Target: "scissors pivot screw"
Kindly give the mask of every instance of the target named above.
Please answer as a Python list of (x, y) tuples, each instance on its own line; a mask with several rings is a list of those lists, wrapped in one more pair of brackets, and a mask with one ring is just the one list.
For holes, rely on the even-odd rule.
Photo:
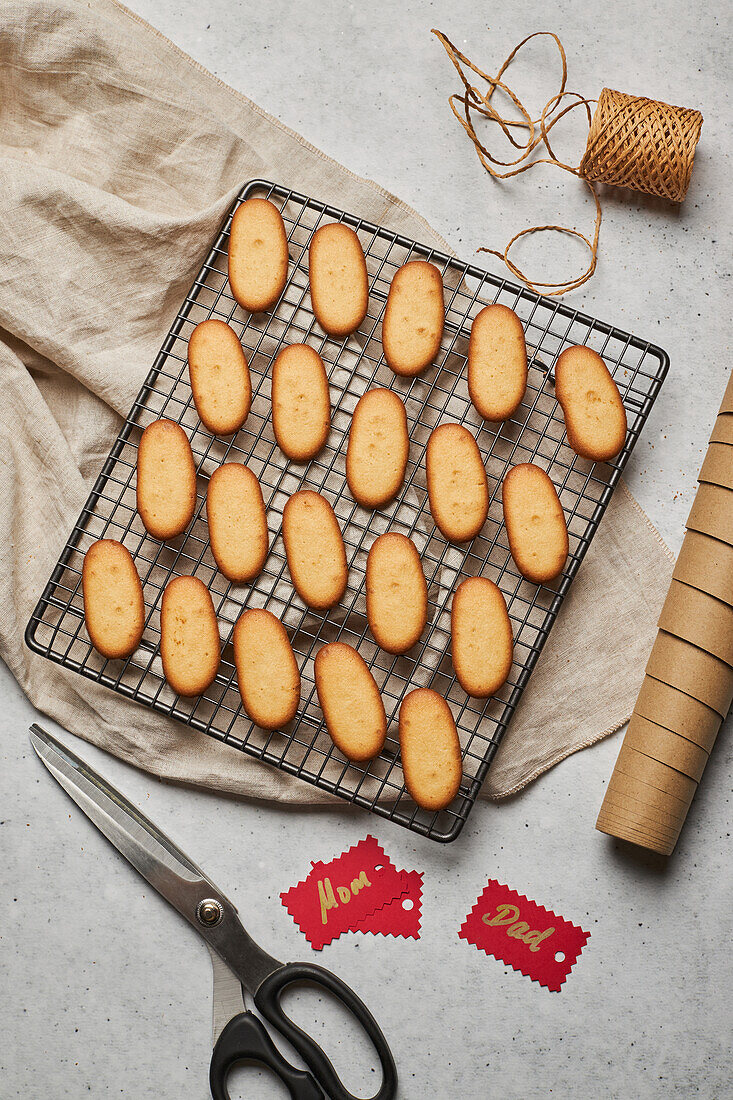
[(200, 923), (209, 927), (217, 925), (222, 919), (224, 912), (223, 907), (219, 901), (214, 899), (204, 899), (197, 905), (196, 916)]

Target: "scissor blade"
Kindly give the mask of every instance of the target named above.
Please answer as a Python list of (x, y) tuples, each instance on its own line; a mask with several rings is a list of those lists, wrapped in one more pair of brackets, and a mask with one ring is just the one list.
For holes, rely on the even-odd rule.
[[(236, 908), (199, 868), (160, 830), (121, 794), (71, 751), (35, 723), (30, 730), (31, 743), (38, 756), (54, 777), (95, 825), (142, 876), (194, 926), (199, 933), (239, 975), (243, 983), (253, 992), (264, 978), (282, 965), (259, 947), (246, 932), (239, 921)], [(204, 901), (214, 901), (214, 923), (201, 919), (199, 907)]]
[(220, 1035), (224, 1028), (233, 1017), (245, 1011), (245, 1005), (243, 991), (241, 983), (237, 977), (209, 945), (213, 971), (212, 1046), (215, 1046)]
[(72, 752), (39, 726), (34, 723), (30, 728), (30, 740), (38, 756), (57, 781), (103, 834), (148, 881), (175, 905), (167, 887), (173, 876), (188, 883), (203, 882), (211, 885), (204, 873), (163, 833), (119, 792), (110, 785)]

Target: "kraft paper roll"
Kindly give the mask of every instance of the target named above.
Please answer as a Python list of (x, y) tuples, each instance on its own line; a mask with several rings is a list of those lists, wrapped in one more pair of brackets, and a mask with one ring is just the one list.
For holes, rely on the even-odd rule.
[(639, 804), (632, 806), (611, 802), (612, 792), (609, 791), (609, 802), (604, 804), (603, 815), (604, 831), (619, 835), (616, 830), (623, 828), (622, 838), (647, 847), (663, 846), (665, 850), (673, 847), (679, 826), (677, 822), (671, 827), (666, 827), (659, 822), (659, 818), (646, 807)]
[(636, 775), (627, 774), (634, 765), (637, 759), (630, 760), (627, 755), (622, 762), (625, 771), (620, 767), (614, 768), (609, 784), (609, 789), (637, 802), (642, 802), (668, 815), (671, 820), (678, 821), (680, 817), (686, 814), (698, 783), (692, 783), (692, 790), (688, 790), (685, 798), (659, 787)]
[(672, 798), (657, 805), (652, 804), (646, 792), (640, 797), (635, 796), (619, 784), (618, 779), (609, 785), (603, 810), (619, 817), (632, 814), (634, 818), (633, 827), (672, 837), (679, 828), (688, 811), (688, 806)]
[(670, 835), (678, 831), (685, 818), (689, 808), (689, 804), (631, 777), (626, 777), (621, 773), (615, 773), (609, 783), (604, 802), (615, 815), (634, 814), (634, 828), (643, 824), (645, 828)]
[(717, 419), (709, 441), (730, 445), (733, 444), (733, 413), (720, 413)]
[(661, 630), (654, 644), (646, 670), (647, 674), (686, 693), (715, 710), (722, 718), (726, 716), (733, 700), (733, 669), (724, 662), (694, 645)]
[(733, 701), (733, 376), (731, 372), (698, 479), (700, 483), (687, 523), (687, 531), (659, 620), (659, 629), (646, 669), (645, 677), (595, 825), (599, 830), (668, 856), (672, 853), (720, 727)]
[(672, 817), (667, 815), (657, 807), (652, 807), (646, 802), (630, 798), (610, 787), (603, 808), (604, 814), (617, 820), (627, 820), (634, 830), (647, 832), (668, 840), (673, 840), (681, 821), (687, 813), (687, 807), (682, 807), (680, 813)]
[(632, 827), (672, 839), (678, 830), (688, 811), (688, 807), (681, 804), (674, 813), (667, 813), (661, 806), (651, 806), (648, 800), (642, 800), (632, 797), (615, 786), (609, 786), (603, 812), (612, 814), (615, 818), (633, 817)]
[(642, 826), (634, 829), (633, 824), (637, 821), (636, 815), (625, 811), (621, 818), (604, 811), (603, 818), (599, 817), (597, 828), (619, 839), (628, 841), (638, 846), (651, 849), (657, 851), (661, 854), (670, 855), (674, 848), (674, 839), (658, 835)]
[(700, 483), (686, 526), (696, 531), (719, 539), (733, 546), (733, 491), (707, 483)]
[(642, 717), (669, 730), (687, 738), (709, 754), (717, 736), (721, 723), (721, 716), (711, 708), (679, 690), (649, 676), (645, 676), (634, 711), (635, 716)]
[(733, 489), (733, 445), (726, 443), (711, 441), (700, 471), (698, 481), (707, 482), (729, 489)]
[(653, 819), (642, 813), (638, 814), (624, 807), (616, 814), (613, 810), (613, 803), (607, 800), (602, 807), (596, 825), (597, 829), (614, 837), (654, 851), (663, 855), (671, 855), (676, 843), (676, 836), (674, 832), (670, 834), (661, 834), (654, 829)]
[(673, 575), (674, 579), (692, 586), (733, 606), (733, 546), (712, 537), (693, 530), (688, 530), (675, 566)]
[(625, 739), (619, 754), (616, 767), (631, 778), (636, 778), (671, 795), (686, 803), (692, 800), (697, 786), (697, 782), (681, 772), (666, 764), (642, 753), (628, 745)]
[(701, 648), (733, 667), (733, 607), (698, 589), (673, 579), (658, 622), (660, 628)]
[(686, 775), (697, 783), (701, 777), (708, 759), (708, 753), (693, 742), (635, 713), (630, 721), (624, 744), (658, 761), (663, 762)]
[(626, 775), (621, 771), (614, 771), (609, 783), (609, 792), (617, 803), (627, 801), (637, 813), (645, 812), (657, 816), (659, 821), (674, 826), (685, 819), (690, 803), (677, 798), (667, 791), (662, 791), (640, 779), (635, 779), (630, 775)]
[(610, 787), (607, 798), (603, 805), (603, 811), (617, 818), (632, 817), (632, 827), (669, 838), (674, 838), (680, 822), (684, 820), (688, 810), (688, 806), (681, 806), (676, 814), (667, 814), (657, 806), (650, 806), (648, 802), (630, 798), (622, 792)]

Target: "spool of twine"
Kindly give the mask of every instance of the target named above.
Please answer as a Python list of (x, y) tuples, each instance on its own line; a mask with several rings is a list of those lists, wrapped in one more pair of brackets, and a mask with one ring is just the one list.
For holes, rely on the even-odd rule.
[[(592, 238), (575, 228), (553, 224), (527, 227), (514, 235), (503, 250), (479, 248), (502, 259), (512, 273), (532, 289), (551, 297), (561, 295), (584, 284), (595, 273), (602, 211), (596, 185), (600, 182), (625, 187), (676, 202), (682, 202), (689, 187), (695, 152), (703, 121), (701, 112), (603, 88), (593, 115), (589, 105), (595, 101), (567, 89), (567, 58), (561, 42), (553, 32), (541, 31), (529, 35), (512, 50), (494, 77), (484, 72), (455, 47), (441, 31), (433, 30), (460, 76), (464, 90), (449, 96), (449, 106), (473, 143), (482, 165), (494, 179), (504, 180), (527, 171), (539, 164), (550, 164), (583, 180), (593, 195), (596, 214)], [(509, 255), (512, 248), (523, 236), (543, 232), (558, 232), (581, 240), (589, 250), (591, 260), (583, 273), (576, 278), (557, 282), (530, 279)], [(506, 71), (526, 43), (541, 36), (553, 39), (561, 60), (560, 87), (534, 118), (503, 78)], [(554, 155), (549, 136), (552, 129), (566, 114), (578, 107), (584, 108), (590, 128), (585, 153), (579, 165), (565, 164)], [(500, 160), (477, 135), (476, 120), (496, 125), (518, 154), (514, 159)], [(492, 101), (497, 91), (507, 99), (514, 112), (514, 118), (499, 113)], [(524, 141), (515, 137), (516, 131), (524, 132)], [(536, 149), (548, 155), (536, 156)]]
[(696, 147), (700, 136), (703, 119), (699, 111), (603, 88), (591, 123), (585, 152), (578, 170), (585, 179), (625, 187), (680, 203), (684, 200), (690, 183)]

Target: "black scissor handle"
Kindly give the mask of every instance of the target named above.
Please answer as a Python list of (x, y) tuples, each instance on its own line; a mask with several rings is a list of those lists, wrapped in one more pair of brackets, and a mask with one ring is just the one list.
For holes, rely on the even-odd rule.
[(307, 983), (323, 988), (342, 1002), (356, 1019), (373, 1044), (379, 1058), (383, 1076), (381, 1088), (370, 1100), (392, 1100), (396, 1093), (397, 1077), (394, 1059), (381, 1029), (366, 1006), (353, 990), (334, 974), (324, 968), (308, 963), (288, 963), (273, 972), (263, 980), (254, 995), (255, 1004), (264, 1017), (284, 1036), (299, 1053), (330, 1100), (360, 1100), (344, 1087), (330, 1060), (319, 1045), (284, 1013), (280, 1001), (285, 989), (296, 983)]
[(278, 1051), (259, 1019), (250, 1012), (244, 1012), (233, 1017), (223, 1029), (214, 1047), (210, 1067), (210, 1086), (213, 1100), (230, 1100), (227, 1085), (228, 1074), (237, 1062), (252, 1061), (266, 1065), (284, 1084), (293, 1100), (324, 1100), (324, 1093), (309, 1072), (296, 1069)]

